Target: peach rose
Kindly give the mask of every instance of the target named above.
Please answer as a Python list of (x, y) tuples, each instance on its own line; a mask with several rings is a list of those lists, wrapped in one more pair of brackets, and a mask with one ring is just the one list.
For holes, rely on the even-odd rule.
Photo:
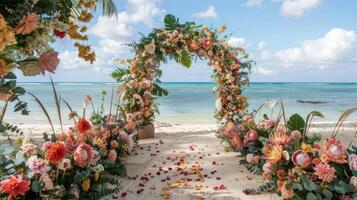
[(108, 156), (109, 160), (114, 161), (117, 159), (117, 154), (115, 150), (110, 150)]

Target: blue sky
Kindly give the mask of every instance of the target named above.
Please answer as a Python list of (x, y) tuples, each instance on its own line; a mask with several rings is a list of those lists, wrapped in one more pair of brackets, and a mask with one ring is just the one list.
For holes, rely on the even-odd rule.
[[(56, 42), (53, 46), (60, 53), (61, 63), (54, 77), (55, 81), (112, 81), (109, 74), (117, 67), (126, 67), (115, 64), (112, 60), (116, 58), (131, 58), (134, 54), (123, 44), (140, 39), (139, 33), (148, 34), (155, 27), (161, 27), (163, 18), (168, 13), (176, 15), (182, 21), (194, 21), (200, 24), (206, 24), (213, 27), (219, 27), (226, 24), (228, 28), (226, 33), (232, 36), (229, 41), (230, 45), (244, 47), (250, 54), (252, 59), (256, 61), (256, 65), (251, 76), (251, 81), (312, 81), (335, 82), (357, 82), (357, 14), (355, 10), (357, 6), (357, 1), (351, 0), (221, 0), (116, 0), (119, 13), (117, 20), (100, 17), (100, 13), (96, 13), (96, 18), (91, 22), (89, 30), (90, 43), (97, 52), (97, 62), (91, 65), (76, 58), (76, 52), (72, 45), (72, 41), (67, 38)], [(161, 66), (164, 72), (163, 81), (210, 81), (211, 70), (204, 61), (195, 63), (188, 70), (172, 62)], [(48, 77), (20, 77), (20, 81), (48, 81)]]

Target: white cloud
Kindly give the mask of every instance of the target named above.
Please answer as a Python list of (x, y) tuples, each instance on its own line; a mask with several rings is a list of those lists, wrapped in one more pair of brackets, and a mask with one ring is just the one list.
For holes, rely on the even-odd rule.
[(242, 6), (250, 8), (253, 7), (260, 7), (263, 3), (264, 0), (247, 0), (246, 2), (242, 4)]
[(257, 49), (260, 51), (264, 50), (267, 46), (267, 43), (264, 41), (262, 41), (258, 43)]
[(262, 67), (258, 67), (254, 72), (254, 73), (262, 75), (274, 75), (278, 73), (279, 72), (275, 69), (268, 68)]
[(248, 45), (246, 39), (242, 37), (232, 37), (228, 40), (228, 44), (233, 47), (237, 47), (246, 48)]
[(195, 17), (200, 18), (217, 18), (218, 16), (218, 15), (215, 10), (215, 7), (211, 6), (209, 6), (207, 10), (203, 12), (201, 12), (194, 14)]
[(261, 54), (261, 65), (273, 65), (292, 68), (297, 69), (302, 68), (304, 69), (309, 68), (313, 69), (317, 67), (321, 69), (329, 68), (338, 64), (351, 63), (356, 56), (357, 44), (357, 38), (355, 32), (339, 28), (333, 28), (322, 37), (314, 40), (307, 40), (302, 42), (301, 46), (292, 48), (283, 49), (274, 53), (264, 50)]
[(281, 13), (284, 15), (290, 16), (299, 17), (303, 16), (307, 11), (311, 10), (321, 4), (322, 0), (284, 0), (281, 6)]

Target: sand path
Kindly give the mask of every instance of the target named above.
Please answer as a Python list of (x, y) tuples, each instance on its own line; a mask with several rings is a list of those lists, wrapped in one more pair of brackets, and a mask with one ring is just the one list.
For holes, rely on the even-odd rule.
[[(199, 127), (191, 127), (186, 131), (179, 127), (180, 132), (175, 133), (174, 127), (160, 128), (156, 134), (156, 138), (152, 139), (141, 140), (130, 157), (126, 160), (129, 179), (123, 179), (123, 187), (122, 192), (111, 197), (113, 199), (123, 199), (136, 200), (143, 199), (147, 200), (156, 199), (178, 199), (182, 200), (191, 199), (253, 199), (257, 200), (262, 199), (278, 199), (276, 195), (272, 194), (267, 194), (251, 196), (245, 195), (242, 190), (246, 188), (254, 188), (261, 183), (261, 179), (248, 173), (243, 166), (238, 165), (239, 158), (236, 153), (230, 152), (225, 152), (219, 140), (215, 135), (215, 127), (204, 127), (205, 131), (199, 129)], [(197, 132), (192, 130), (197, 128)]]

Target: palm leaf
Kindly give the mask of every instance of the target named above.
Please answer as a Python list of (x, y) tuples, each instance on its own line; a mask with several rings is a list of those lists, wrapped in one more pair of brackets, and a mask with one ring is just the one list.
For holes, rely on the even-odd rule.
[(44, 113), (47, 118), (48, 121), (52, 129), (53, 133), (54, 134), (55, 134), (55, 130), (51, 119), (46, 109), (40, 100), (33, 94), (29, 92), (27, 93), (29, 94), (33, 97), (40, 107)]
[(96, 3), (101, 3), (102, 7), (102, 14), (105, 16), (113, 16), (117, 14), (117, 9), (114, 2), (111, 0), (100, 0)]
[(168, 91), (160, 86), (156, 83), (154, 83), (153, 86), (152, 95), (159, 96), (159, 97), (166, 96), (168, 95)]
[(113, 79), (114, 79), (118, 82), (122, 81), (123, 77), (128, 74), (130, 74), (129, 70), (127, 69), (117, 68), (111, 75)]
[(343, 123), (347, 118), (350, 115), (354, 112), (357, 111), (357, 107), (353, 107), (353, 108), (348, 109), (342, 113), (342, 114), (337, 122), (335, 127), (331, 136), (331, 138), (335, 138), (337, 136), (338, 132), (341, 127)]
[(58, 116), (60, 123), (62, 134), (64, 130), (63, 128), (63, 124), (62, 122), (61, 111), (60, 100), (57, 94), (56, 88), (55, 88), (53, 80), (51, 76), (50, 77), (52, 87), (55, 100), (56, 107)]

